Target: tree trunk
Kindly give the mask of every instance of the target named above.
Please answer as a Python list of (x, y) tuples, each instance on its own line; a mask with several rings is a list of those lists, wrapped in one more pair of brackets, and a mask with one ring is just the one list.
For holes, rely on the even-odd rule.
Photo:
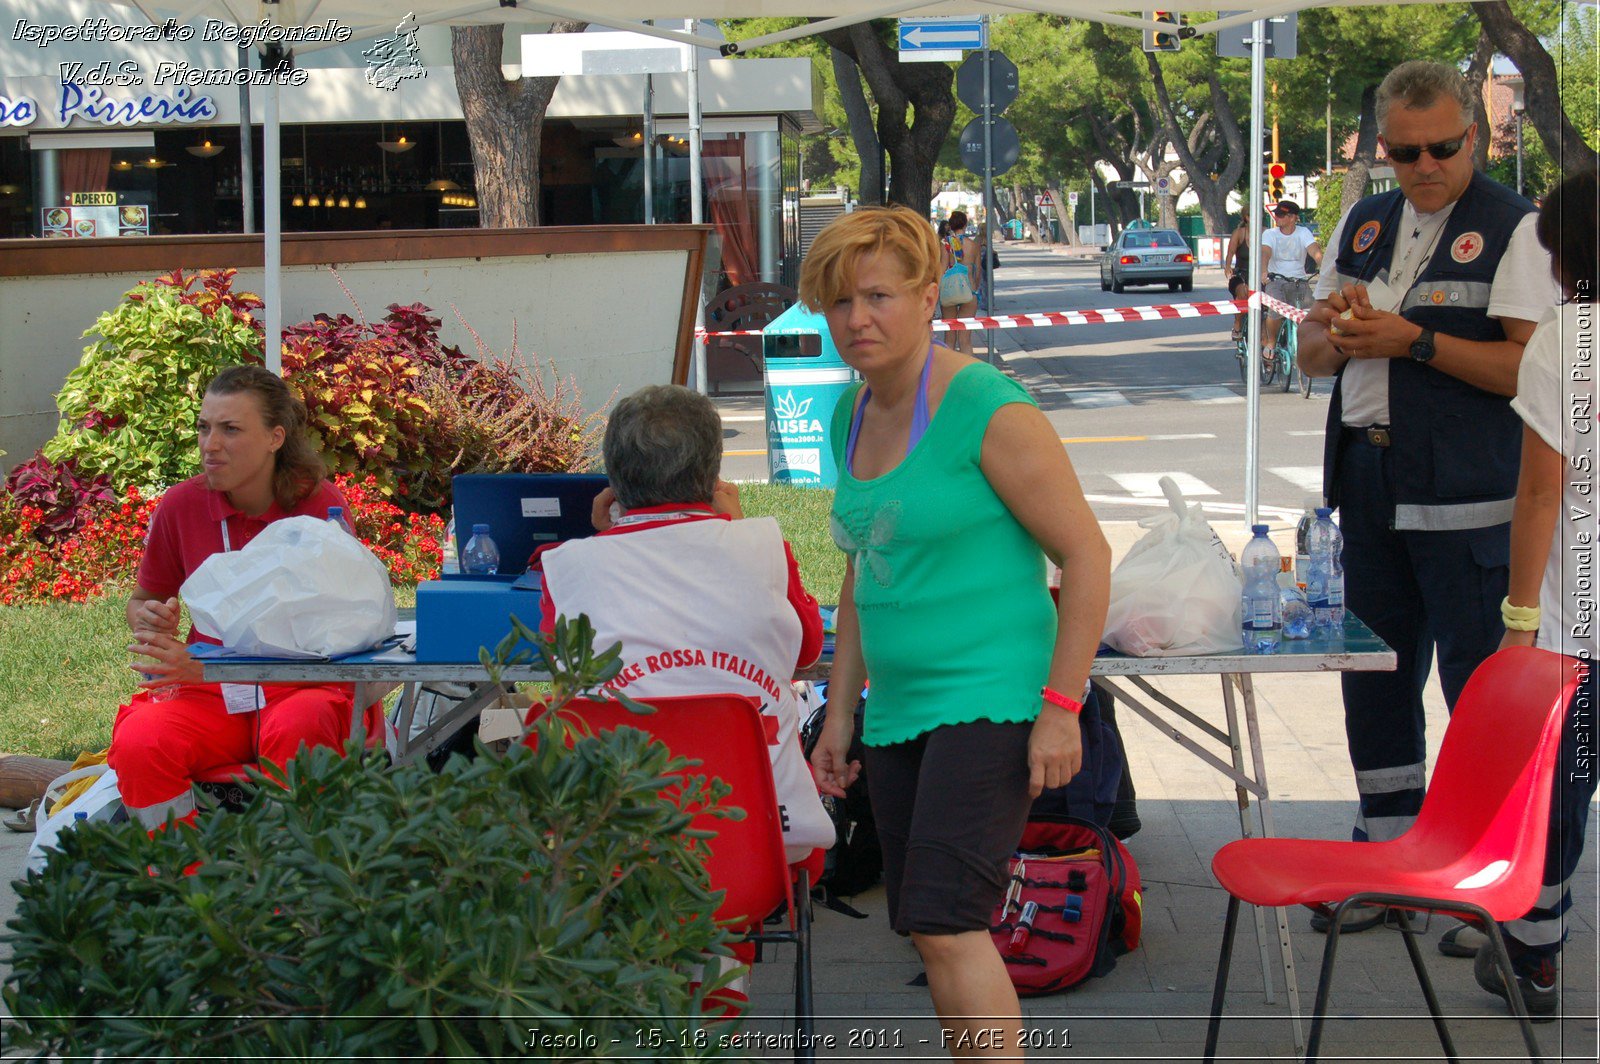
[[(1237, 187), (1244, 170), (1244, 160), (1250, 157), (1245, 145), (1245, 138), (1215, 70), (1208, 75), (1211, 103), (1209, 119), (1204, 115), (1187, 137), (1183, 134), (1160, 67), (1152, 53), (1147, 53), (1146, 58), (1159, 105), (1159, 113), (1168, 138), (1179, 156), (1178, 162), (1188, 176), (1189, 187), (1196, 192), (1208, 232), (1215, 234), (1232, 232), (1228, 223), (1227, 198), (1230, 191)], [(1199, 161), (1191, 138), (1203, 132), (1211, 138), (1220, 138), (1227, 163), (1212, 176), (1213, 168)], [(1214, 163), (1216, 155), (1208, 152), (1208, 156)]]
[(883, 157), (869, 105), (862, 87), (859, 69), (851, 56), (837, 48), (830, 46), (831, 59), (851, 135), (860, 163), (859, 203), (867, 205), (882, 205), (884, 190)]
[[(876, 22), (826, 32), (821, 36), (831, 46), (850, 55), (861, 72), (877, 106), (877, 136), (889, 155), (890, 165), (888, 200), (926, 215), (930, 212), (934, 167), (955, 116), (954, 71), (940, 63), (901, 63)], [(907, 111), (911, 111), (911, 123), (907, 123)]]
[(1495, 50), (1486, 30), (1480, 29), (1476, 48), (1465, 75), (1474, 99), (1474, 119), (1480, 131), (1476, 139), (1473, 154), (1474, 167), (1480, 171), (1486, 170), (1489, 162), (1489, 152), (1494, 133), (1492, 118), (1485, 105), (1484, 85), (1492, 76), (1492, 61)]
[(1375, 160), (1378, 134), (1375, 111), (1376, 85), (1369, 85), (1363, 90), (1356, 149), (1343, 183), (1341, 199), (1341, 216), (1349, 211), (1365, 194), (1369, 173)]
[[(545, 114), (560, 78), (538, 77), (507, 80), (502, 71), (504, 24), (451, 27), (454, 75), (472, 151), (481, 228), (531, 227), (540, 225), (540, 162), (542, 129)], [(551, 33), (580, 32), (588, 25), (583, 21), (554, 22)]]
[(1510, 58), (1524, 77), (1524, 96), (1527, 118), (1537, 130), (1550, 158), (1557, 161), (1566, 175), (1594, 172), (1600, 164), (1600, 154), (1586, 143), (1561, 106), (1555, 63), (1539, 41), (1514, 15), (1505, 0), (1483, 0), (1473, 5), (1480, 22), (1497, 50)]

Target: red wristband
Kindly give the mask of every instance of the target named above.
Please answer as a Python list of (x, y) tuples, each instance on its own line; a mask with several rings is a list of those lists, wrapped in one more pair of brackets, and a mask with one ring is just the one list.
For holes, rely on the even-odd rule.
[(1045, 702), (1056, 706), (1074, 715), (1081, 713), (1084, 705), (1079, 701), (1071, 698), (1046, 686), (1041, 689), (1041, 695)]

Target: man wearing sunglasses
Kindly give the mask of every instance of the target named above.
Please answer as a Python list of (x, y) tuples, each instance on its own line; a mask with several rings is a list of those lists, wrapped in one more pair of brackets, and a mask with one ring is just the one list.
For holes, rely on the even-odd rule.
[[(1361, 804), (1353, 833), (1357, 840), (1387, 841), (1407, 831), (1420, 807), (1425, 781), (1423, 689), (1436, 654), (1445, 701), (1452, 706), (1474, 668), (1497, 647), (1502, 631), (1500, 608), (1508, 588), (1509, 524), (1518, 476), (1521, 430), (1510, 406), (1524, 343), (1557, 297), (1547, 255), (1536, 239), (1534, 205), (1473, 169), (1474, 97), (1464, 78), (1450, 66), (1413, 60), (1394, 69), (1378, 88), (1376, 108), (1380, 137), (1400, 188), (1364, 198), (1349, 210), (1333, 232), (1298, 346), (1302, 371), (1314, 376), (1336, 376), (1325, 442), (1325, 494), (1341, 510), (1347, 607), (1397, 651), (1396, 672), (1345, 673), (1342, 680), (1348, 740)], [(1381, 923), (1381, 909), (1346, 918), (1345, 932)]]

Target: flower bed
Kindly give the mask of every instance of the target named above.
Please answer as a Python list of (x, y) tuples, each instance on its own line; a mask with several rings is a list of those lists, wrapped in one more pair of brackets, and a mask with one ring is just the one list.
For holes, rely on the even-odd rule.
[[(37, 532), (47, 527), (45, 510), (36, 505), (14, 503), (10, 494), (0, 494), (0, 607), (54, 600), (84, 603), (110, 593), (130, 591), (142, 554), (149, 521), (160, 495), (148, 496), (133, 486), (119, 499), (91, 502), (82, 507), (82, 519), (74, 531), (42, 540)], [(395, 586), (409, 586), (438, 576), (445, 523), (435, 514), (409, 514), (382, 495), (374, 477), (337, 476), (333, 480), (347, 499), (352, 525), (359, 539), (386, 565)]]

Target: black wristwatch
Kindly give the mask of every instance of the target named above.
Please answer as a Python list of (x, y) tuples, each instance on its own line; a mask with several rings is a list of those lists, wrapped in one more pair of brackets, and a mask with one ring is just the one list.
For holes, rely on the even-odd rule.
[(1428, 363), (1436, 354), (1434, 342), (1435, 333), (1431, 329), (1423, 328), (1418, 338), (1411, 343), (1409, 350), (1410, 358), (1419, 363)]

